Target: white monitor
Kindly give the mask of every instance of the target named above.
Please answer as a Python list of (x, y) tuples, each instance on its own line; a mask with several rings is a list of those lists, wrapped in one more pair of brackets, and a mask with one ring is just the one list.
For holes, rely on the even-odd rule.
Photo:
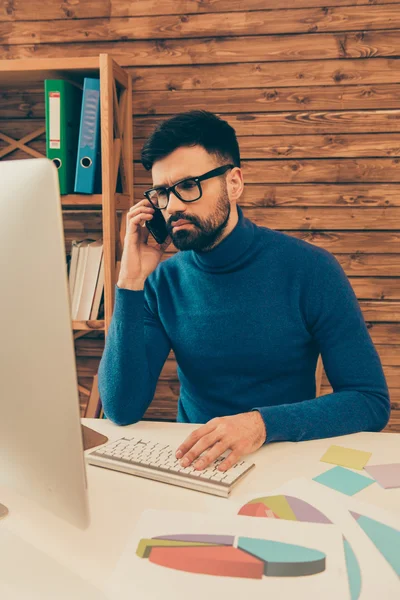
[(10, 487), (78, 528), (85, 529), (89, 526), (89, 514), (86, 473), (80, 417), (79, 400), (61, 205), (57, 169), (48, 158), (0, 161), (0, 504), (2, 487)]

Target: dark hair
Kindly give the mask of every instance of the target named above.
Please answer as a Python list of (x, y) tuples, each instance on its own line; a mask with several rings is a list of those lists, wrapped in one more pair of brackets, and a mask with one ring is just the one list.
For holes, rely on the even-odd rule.
[(180, 113), (160, 123), (145, 143), (141, 152), (141, 161), (145, 169), (149, 172), (155, 162), (167, 156), (179, 147), (200, 145), (210, 154), (214, 155), (222, 163), (228, 162), (233, 163), (236, 167), (240, 167), (240, 153), (235, 131), (227, 122), (210, 112), (203, 110), (195, 110), (187, 112)]

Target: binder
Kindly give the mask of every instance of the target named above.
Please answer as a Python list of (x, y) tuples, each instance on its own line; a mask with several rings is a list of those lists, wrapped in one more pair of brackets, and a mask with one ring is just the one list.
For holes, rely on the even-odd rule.
[(100, 80), (93, 78), (84, 78), (84, 84), (79, 133), (79, 141), (77, 154), (75, 180), (74, 191), (78, 193), (83, 193), (90, 194), (94, 193), (96, 177), (98, 178), (100, 174), (100, 96)]
[(53, 161), (57, 168), (59, 178), (60, 194), (68, 194), (74, 192), (74, 182), (80, 119), (82, 99), (82, 88), (68, 81), (60, 79), (44, 79), (45, 93), (46, 150), (46, 157)]

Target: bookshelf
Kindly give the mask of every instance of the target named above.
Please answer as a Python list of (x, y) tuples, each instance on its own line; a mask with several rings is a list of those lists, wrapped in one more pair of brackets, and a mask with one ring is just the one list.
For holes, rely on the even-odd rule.
[[(69, 194), (61, 196), (62, 208), (79, 209), (80, 207), (102, 209), (102, 230), (104, 261), (104, 320), (78, 321), (71, 322), (75, 340), (93, 331), (102, 331), (107, 335), (114, 308), (114, 288), (118, 277), (125, 234), (126, 214), (133, 203), (133, 157), (132, 134), (132, 81), (130, 75), (120, 67), (110, 55), (103, 53), (95, 57), (57, 58), (0, 60), (0, 88), (3, 92), (11, 95), (13, 90), (29, 89), (42, 87), (44, 100), (44, 79), (64, 79), (83, 85), (84, 77), (98, 77), (100, 81), (101, 157), (102, 181), (102, 193), (89, 195), (83, 194)], [(16, 149), (20, 150), (29, 157), (47, 157), (27, 144), (45, 133), (45, 127), (39, 127), (32, 121), (34, 130), (19, 139), (15, 139), (9, 134), (2, 133), (0, 119), (0, 139), (6, 144), (0, 151), (0, 160), (7, 160), (7, 156)], [(85, 417), (102, 417), (103, 413), (100, 405), (96, 374), (90, 390), (79, 384), (79, 391), (88, 397)], [(119, 175), (122, 189), (120, 193), (116, 192)], [(121, 227), (118, 223), (117, 211), (121, 212)]]

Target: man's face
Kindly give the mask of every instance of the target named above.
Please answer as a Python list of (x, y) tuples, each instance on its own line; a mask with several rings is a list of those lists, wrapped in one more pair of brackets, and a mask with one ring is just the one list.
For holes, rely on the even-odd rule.
[[(230, 174), (229, 170), (222, 175), (201, 182), (202, 194), (201, 199), (188, 203), (183, 202), (171, 192), (167, 208), (162, 211), (169, 234), (175, 247), (180, 250), (208, 251), (221, 239), (227, 226), (231, 212), (231, 204), (225, 179)], [(153, 186), (170, 186), (184, 178), (200, 176), (209, 171), (222, 165), (200, 145), (192, 147), (180, 147), (166, 157), (154, 163), (152, 170)], [(189, 225), (173, 230), (173, 225), (180, 219), (189, 221)]]

